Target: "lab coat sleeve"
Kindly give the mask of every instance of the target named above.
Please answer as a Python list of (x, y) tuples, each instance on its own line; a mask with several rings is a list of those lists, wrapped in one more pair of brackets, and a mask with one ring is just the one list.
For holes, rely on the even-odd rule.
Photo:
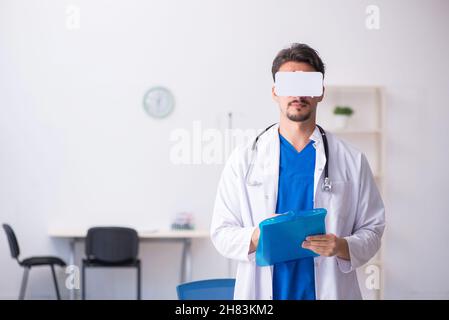
[(241, 193), (239, 190), (239, 185), (243, 179), (243, 175), (238, 173), (238, 162), (236, 159), (236, 151), (234, 151), (224, 168), (218, 187), (214, 208), (210, 232), (212, 242), (219, 253), (227, 258), (242, 261), (250, 261), (254, 260), (254, 253), (248, 254), (252, 235), (256, 227), (250, 226), (244, 226), (241, 210), (239, 205)]
[(356, 216), (353, 230), (351, 236), (345, 237), (348, 243), (350, 255), (350, 261), (337, 258), (337, 262), (342, 272), (347, 273), (352, 271), (368, 262), (376, 253), (379, 249), (381, 244), (381, 239), (385, 226), (385, 208), (371, 171), (367, 160), (365, 156), (361, 154), (360, 177)]

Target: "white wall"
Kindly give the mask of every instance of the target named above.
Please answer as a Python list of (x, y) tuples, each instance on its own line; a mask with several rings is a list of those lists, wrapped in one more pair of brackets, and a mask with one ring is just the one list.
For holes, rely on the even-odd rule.
[[(52, 225), (129, 224), (142, 229), (167, 226), (174, 211), (194, 210), (199, 228), (208, 228), (220, 165), (173, 166), (169, 161), (169, 133), (178, 128), (191, 129), (193, 121), (200, 120), (203, 128), (224, 128), (226, 111), (238, 113), (237, 125), (259, 129), (277, 119), (276, 106), (270, 101), (271, 63), (277, 51), (292, 42), (305, 42), (319, 50), (327, 66), (327, 84), (385, 85), (387, 92), (387, 120), (388, 142), (386, 197), (388, 224), (387, 230), (385, 294), (387, 298), (449, 298), (449, 280), (445, 273), (449, 264), (449, 253), (444, 246), (449, 213), (443, 194), (449, 175), (445, 166), (448, 158), (449, 142), (444, 137), (449, 112), (448, 99), (449, 46), (445, 38), (449, 25), (447, 1), (221, 1), (136, 1), (24, 1), (0, 0), (0, 222), (7, 221), (15, 227), (25, 256), (52, 253), (68, 258), (68, 243), (48, 238), (47, 231)], [(181, 247), (173, 244), (144, 244), (141, 249), (144, 267), (143, 298), (174, 298)], [(134, 274), (113, 271), (106, 274), (93, 271), (91, 297), (132, 298)], [(174, 92), (177, 104), (175, 112), (166, 120), (156, 121), (144, 115), (141, 102), (145, 89), (158, 84), (166, 85)], [(195, 241), (194, 246), (194, 279), (226, 276), (226, 262), (217, 254), (208, 241)], [(0, 298), (14, 298), (19, 288), (20, 270), (10, 257), (5, 240), (0, 242)], [(32, 270), (29, 295), (35, 298), (53, 297), (48, 270)], [(66, 10), (68, 4), (79, 6), (81, 15), (81, 29), (69, 31), (65, 26)], [(380, 7), (380, 30), (367, 30), (365, 9), (371, 3)]]

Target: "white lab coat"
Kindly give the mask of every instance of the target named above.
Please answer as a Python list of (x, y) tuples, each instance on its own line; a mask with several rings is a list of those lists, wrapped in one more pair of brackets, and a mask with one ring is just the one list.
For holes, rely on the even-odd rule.
[[(336, 257), (327, 257), (321, 256), (314, 258), (315, 266), (315, 287), (317, 299), (362, 299), (355, 270), (369, 261), (379, 249), (385, 225), (384, 206), (366, 158), (363, 154), (331, 134), (327, 133), (329, 148), (329, 174), (332, 184), (332, 193), (321, 190), (324, 177), (324, 167), (326, 160), (322, 138), (317, 127), (310, 138), (315, 141), (316, 155), (316, 163), (314, 177), (314, 208), (327, 208), (328, 213), (325, 220), (326, 232), (345, 238), (348, 242), (351, 260), (347, 261)], [(210, 231), (212, 241), (218, 252), (227, 258), (238, 261), (234, 299), (272, 299), (272, 266), (260, 267), (255, 264), (255, 253), (248, 254), (252, 234), (256, 226), (270, 215), (275, 212), (277, 200), (280, 152), (278, 130), (279, 126), (275, 125), (259, 138), (256, 153), (251, 151), (252, 141), (244, 146), (236, 148), (226, 163), (219, 183)], [(253, 156), (255, 157), (252, 172), (245, 179)], [(256, 185), (248, 185), (247, 180), (251, 183)]]

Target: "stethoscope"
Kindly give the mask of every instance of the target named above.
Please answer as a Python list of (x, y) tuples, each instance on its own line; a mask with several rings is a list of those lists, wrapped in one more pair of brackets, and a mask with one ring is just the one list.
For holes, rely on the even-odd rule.
[[(257, 145), (259, 138), (277, 123), (274, 123), (261, 132), (255, 139), (253, 143), (251, 148), (252, 156), (251, 161), (246, 174), (245, 179), (247, 185), (252, 186), (258, 186), (262, 184), (262, 182), (255, 180), (250, 181), (250, 176), (251, 178), (252, 173), (257, 152)], [(322, 190), (327, 192), (331, 192), (332, 186), (331, 182), (329, 178), (329, 172), (328, 168), (329, 158), (328, 142), (327, 140), (326, 133), (322, 127), (316, 124), (322, 136), (324, 148), (325, 156), (326, 160), (324, 168), (324, 180), (322, 186)]]

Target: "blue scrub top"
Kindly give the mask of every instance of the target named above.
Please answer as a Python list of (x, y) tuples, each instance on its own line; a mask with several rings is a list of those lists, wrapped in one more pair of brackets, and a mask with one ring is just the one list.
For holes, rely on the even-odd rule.
[[(313, 200), (315, 161), (315, 157), (316, 151), (312, 139), (304, 149), (299, 152), (279, 133), (280, 143), (280, 161), (277, 206), (276, 207), (276, 213), (284, 213), (291, 210), (307, 210), (313, 208)], [(275, 264), (273, 268), (273, 299), (278, 300), (315, 300), (314, 262), (313, 257), (310, 257), (287, 262)]]

